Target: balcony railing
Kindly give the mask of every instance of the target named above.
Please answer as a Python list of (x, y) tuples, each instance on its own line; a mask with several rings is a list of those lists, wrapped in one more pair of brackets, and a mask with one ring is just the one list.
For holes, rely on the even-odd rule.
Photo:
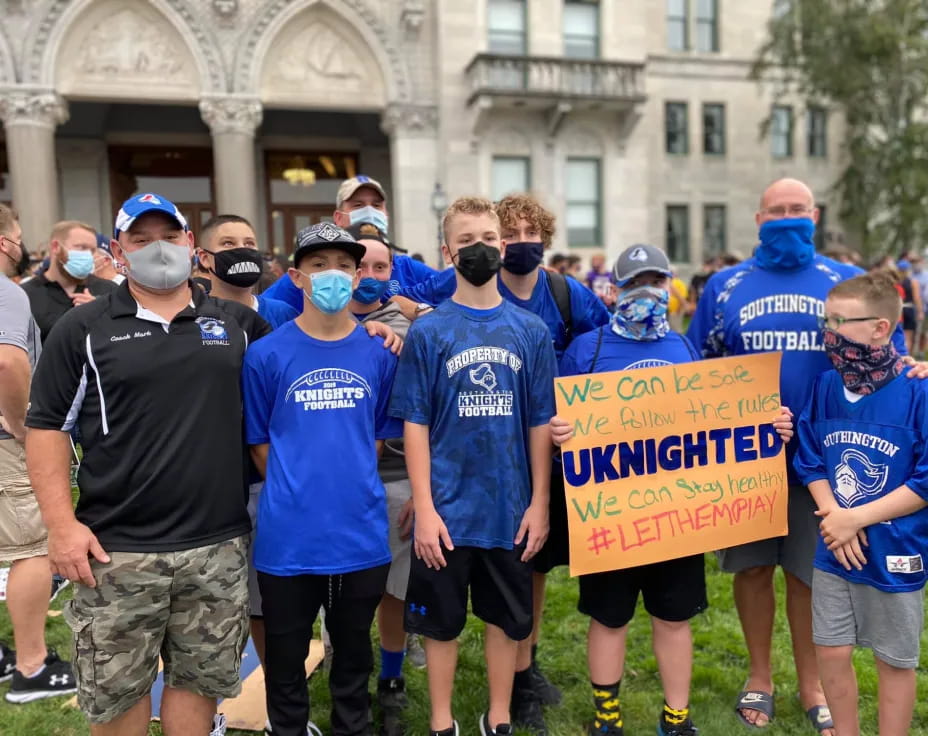
[(483, 95), (544, 98), (562, 100), (577, 99), (632, 103), (644, 101), (644, 64), (601, 60), (588, 60), (556, 57), (516, 56), (482, 53), (476, 55), (465, 69), (471, 88), (469, 103)]

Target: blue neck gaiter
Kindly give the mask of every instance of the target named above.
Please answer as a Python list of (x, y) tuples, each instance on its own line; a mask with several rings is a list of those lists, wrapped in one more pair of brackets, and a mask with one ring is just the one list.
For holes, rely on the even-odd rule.
[(754, 257), (761, 268), (772, 271), (785, 272), (800, 270), (813, 260), (815, 253), (814, 237), (815, 225), (811, 218), (785, 218), (766, 222), (759, 229), (760, 245), (755, 249)]

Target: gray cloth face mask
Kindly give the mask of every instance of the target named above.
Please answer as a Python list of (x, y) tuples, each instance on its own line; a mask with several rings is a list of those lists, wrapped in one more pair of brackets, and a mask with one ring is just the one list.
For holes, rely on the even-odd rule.
[(132, 252), (124, 251), (129, 267), (129, 278), (146, 287), (159, 290), (170, 290), (182, 284), (189, 278), (191, 271), (191, 258), (190, 249), (186, 246), (158, 240)]

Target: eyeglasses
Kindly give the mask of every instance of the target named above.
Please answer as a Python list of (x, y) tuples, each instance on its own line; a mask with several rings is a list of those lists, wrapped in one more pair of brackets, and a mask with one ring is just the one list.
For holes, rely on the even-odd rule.
[(776, 218), (784, 218), (788, 216), (793, 217), (798, 217), (810, 213), (812, 208), (802, 205), (792, 205), (788, 206), (777, 206), (765, 208), (763, 212)]
[(819, 328), (822, 329), (828, 327), (832, 329), (840, 329), (844, 324), (858, 322), (883, 319), (882, 318), (874, 316), (851, 318), (847, 318), (836, 315), (827, 315), (818, 318)]

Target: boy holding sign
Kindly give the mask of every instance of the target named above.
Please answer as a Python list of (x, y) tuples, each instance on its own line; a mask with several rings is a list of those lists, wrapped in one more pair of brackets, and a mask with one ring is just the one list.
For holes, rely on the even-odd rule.
[[(700, 554), (631, 568), (580, 576), (578, 609), (591, 618), (588, 636), (588, 657), (596, 716), (589, 730), (590, 736), (622, 736), (624, 730), (618, 692), (624, 668), (627, 629), (641, 594), (652, 621), (654, 651), (663, 684), (665, 703), (657, 726), (660, 736), (695, 736), (698, 731), (689, 716), (689, 694), (693, 654), (690, 619), (707, 608), (704, 557)], [(566, 351), (560, 363), (560, 376), (629, 370), (692, 362), (700, 357), (688, 340), (671, 330), (667, 318), (671, 269), (664, 251), (649, 245), (635, 245), (622, 252), (613, 268), (613, 279), (619, 290), (614, 314), (610, 325), (577, 337)], [(555, 443), (560, 444), (573, 436), (572, 426), (556, 417), (551, 421)], [(774, 423), (785, 442), (792, 434), (792, 425), (786, 409)]]
[(811, 403), (798, 422), (799, 446), (794, 465), (803, 483), (808, 485), (822, 519), (812, 584), (813, 638), (826, 697), (838, 735), (859, 735), (856, 679), (851, 658), (855, 645), (868, 646), (875, 655), (879, 686), (879, 733), (883, 736), (908, 734), (914, 708), (920, 635), (923, 621), (923, 588), (928, 580), (923, 557), (928, 529), (928, 387), (923, 382), (906, 380), (902, 359), (890, 340), (903, 308), (892, 281), (884, 274), (870, 273), (837, 284), (826, 298), (822, 344), (836, 369), (818, 376)]
[(459, 728), (450, 711), (459, 635), (466, 621), (469, 591), (475, 615), (486, 622), (486, 651), (490, 704), (479, 725), (481, 736), (512, 734), (509, 711), (518, 643), (532, 632), (532, 567), (529, 562), (547, 538), (551, 439), (548, 423), (554, 412), (553, 381), (557, 365), (548, 329), (541, 319), (501, 298), (496, 282), (504, 250), (492, 202), (477, 198), (461, 198), (451, 205), (443, 220), (445, 262), (455, 265), (456, 288), (453, 297), (411, 325), (399, 367), (389, 412), (405, 420), (405, 449), (415, 511), (414, 550), (406, 598), (405, 629), (424, 636), (431, 703), (430, 735), (457, 736)]

